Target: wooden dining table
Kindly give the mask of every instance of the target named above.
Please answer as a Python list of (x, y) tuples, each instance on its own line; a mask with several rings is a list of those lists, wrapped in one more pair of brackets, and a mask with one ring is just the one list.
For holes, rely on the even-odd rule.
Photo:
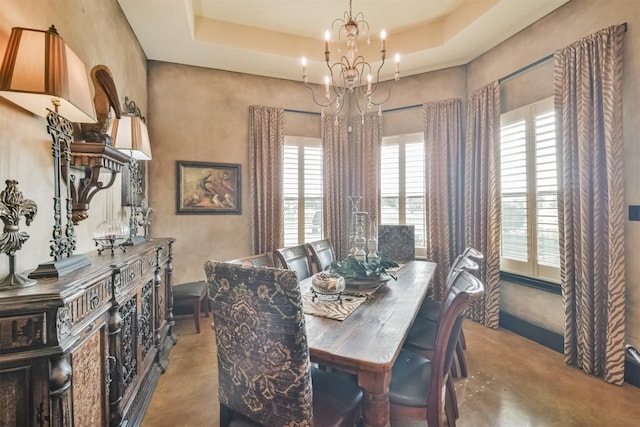
[[(398, 270), (395, 281), (391, 279), (379, 288), (374, 293), (343, 321), (334, 320), (319, 316), (305, 315), (306, 327), (311, 361), (340, 371), (357, 375), (358, 384), (364, 391), (364, 426), (385, 427), (390, 425), (389, 387), (392, 367), (406, 338), (408, 332), (416, 317), (421, 304), (427, 293), (436, 269), (436, 264), (424, 261), (411, 261)], [(301, 289), (303, 293), (309, 290), (311, 278), (301, 281)]]

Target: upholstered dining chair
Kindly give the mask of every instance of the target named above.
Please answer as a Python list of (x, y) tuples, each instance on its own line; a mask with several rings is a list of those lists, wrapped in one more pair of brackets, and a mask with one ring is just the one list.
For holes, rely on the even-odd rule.
[(403, 347), (392, 369), (392, 375), (389, 390), (392, 416), (403, 418), (424, 419), (429, 426), (441, 427), (443, 419), (443, 406), (446, 413), (448, 425), (454, 427), (457, 416), (450, 398), (454, 390), (450, 374), (454, 351), (464, 318), (464, 312), (472, 301), (478, 299), (484, 292), (484, 284), (472, 273), (458, 269), (453, 275), (453, 285), (444, 303), (434, 350), (429, 359)]
[(312, 273), (316, 273), (325, 270), (334, 260), (334, 252), (329, 239), (324, 239), (312, 242), (306, 244), (309, 255), (310, 254), (312, 269), (313, 269)]
[(378, 251), (389, 259), (401, 264), (415, 259), (415, 225), (389, 225), (381, 224), (378, 228)]
[(231, 263), (255, 266), (270, 267), (275, 267), (273, 257), (271, 253), (264, 253), (261, 254), (240, 258), (233, 260), (227, 262)]
[(298, 280), (302, 280), (311, 276), (311, 270), (306, 245), (302, 244), (297, 246), (287, 247), (274, 250), (274, 255), (281, 267), (287, 269), (295, 271), (298, 275)]
[(357, 385), (345, 379), (311, 367), (299, 284), (295, 272), (287, 270), (209, 261), (204, 266), (209, 289), (209, 296), (213, 311), (217, 350), (220, 415), (220, 426), (258, 426), (273, 427), (296, 426), (354, 426), (360, 422), (363, 393)]

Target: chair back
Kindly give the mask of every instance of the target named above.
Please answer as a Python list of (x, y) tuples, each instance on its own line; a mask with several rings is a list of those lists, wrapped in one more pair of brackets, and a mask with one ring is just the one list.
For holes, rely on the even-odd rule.
[(311, 270), (309, 262), (309, 258), (305, 244), (296, 246), (277, 249), (274, 252), (275, 257), (279, 262), (281, 267), (287, 269), (295, 271), (298, 276), (298, 280), (302, 280), (311, 276)]
[(323, 239), (306, 244), (308, 252), (309, 252), (313, 269), (313, 274), (324, 270), (334, 261), (334, 253), (329, 239)]
[(434, 411), (436, 407), (440, 410), (439, 406), (442, 401), (442, 388), (450, 371), (459, 335), (461, 330), (465, 312), (471, 302), (480, 298), (484, 292), (484, 285), (481, 280), (468, 271), (462, 270), (456, 270), (453, 274), (453, 280), (451, 289), (444, 303), (439, 323), (432, 361), (432, 370), (429, 399), (436, 399), (429, 405)]
[(441, 317), (438, 328), (433, 360), (437, 369), (437, 374), (444, 376), (449, 372), (451, 365), (455, 348), (459, 333), (461, 329), (465, 311), (473, 300), (479, 299), (484, 294), (484, 285), (481, 280), (468, 271), (462, 270), (456, 270), (453, 274), (453, 280), (451, 289), (444, 303)]
[(415, 225), (387, 225), (381, 224), (378, 228), (378, 251), (384, 255), (389, 259), (399, 263), (405, 263), (415, 259)]
[(293, 271), (209, 261), (204, 265), (209, 289), (209, 296), (213, 311), (217, 349), (219, 392), (220, 403), (235, 412), (239, 413), (264, 426), (313, 425), (313, 408), (309, 353), (299, 284)]
[(484, 256), (481, 252), (476, 249), (472, 247), (468, 247), (463, 251), (462, 256), (469, 258), (477, 262), (484, 260)]
[(229, 263), (247, 265), (253, 266), (270, 267), (274, 267), (273, 257), (271, 253), (264, 253), (261, 254), (240, 258), (234, 260), (228, 261)]
[(479, 265), (473, 260), (467, 257), (463, 254), (457, 256), (452, 264), (448, 273), (446, 285), (445, 297), (451, 287), (454, 275), (453, 273), (457, 270), (463, 270), (475, 272), (479, 270)]

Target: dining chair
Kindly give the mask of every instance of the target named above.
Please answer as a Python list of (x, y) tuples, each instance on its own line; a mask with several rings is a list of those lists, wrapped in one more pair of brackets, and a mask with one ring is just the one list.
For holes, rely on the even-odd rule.
[[(450, 267), (447, 276), (445, 290), (443, 293), (443, 298), (445, 298), (451, 287), (453, 282), (453, 273), (457, 270), (477, 271), (479, 269), (479, 265), (473, 260), (465, 256), (463, 251), (463, 254), (458, 255)], [(421, 319), (426, 319), (434, 322), (438, 322), (444, 301), (440, 301), (427, 296), (423, 302), (417, 317)]]
[(378, 251), (389, 259), (401, 264), (408, 262), (415, 259), (415, 225), (391, 225), (381, 224), (378, 228)]
[(477, 300), (484, 292), (484, 285), (478, 278), (468, 271), (458, 270), (453, 273), (453, 282), (452, 287), (444, 303), (440, 326), (437, 334), (434, 350), (429, 358), (410, 350), (403, 348), (393, 366), (389, 392), (391, 414), (395, 417), (426, 420), (429, 426), (438, 427), (442, 425), (444, 409), (449, 426), (454, 426), (457, 416), (450, 399), (453, 388), (450, 373), (455, 348), (464, 318), (465, 311), (473, 300)]
[(312, 273), (317, 273), (326, 269), (334, 260), (334, 252), (329, 239), (323, 239), (305, 244), (310, 255), (312, 269), (313, 269)]
[(287, 247), (274, 250), (274, 255), (281, 267), (287, 269), (295, 271), (298, 275), (298, 280), (302, 280), (311, 276), (311, 269), (309, 261), (309, 256), (305, 244), (295, 246)]
[[(464, 270), (472, 272), (478, 271), (479, 265), (473, 260), (469, 258), (469, 254), (473, 253), (471, 249), (467, 248), (455, 259), (448, 272), (445, 292), (443, 301), (438, 301), (431, 298), (425, 298), (418, 314), (416, 320), (410, 329), (405, 342), (405, 346), (419, 352), (428, 357), (434, 349), (435, 341), (442, 315), (442, 309), (447, 296), (451, 289), (456, 271)], [(461, 329), (455, 349), (455, 357), (452, 366), (452, 375), (457, 378), (459, 366), (460, 376), (467, 378), (468, 372), (464, 351), (466, 348), (466, 342), (463, 331)], [(477, 259), (479, 253), (473, 249), (475, 255)], [(455, 406), (457, 412), (457, 403)]]
[(220, 426), (263, 426), (268, 427), (301, 426), (356, 426), (361, 420), (363, 393), (356, 383), (311, 367), (300, 289), (296, 274), (289, 270), (260, 267), (210, 261), (204, 267), (209, 289), (209, 297), (213, 310), (217, 352), (218, 374), (218, 397), (220, 405)]
[(274, 267), (275, 265), (273, 259), (272, 253), (264, 253), (261, 254), (239, 258), (234, 260), (228, 261), (230, 263), (247, 265), (267, 267)]

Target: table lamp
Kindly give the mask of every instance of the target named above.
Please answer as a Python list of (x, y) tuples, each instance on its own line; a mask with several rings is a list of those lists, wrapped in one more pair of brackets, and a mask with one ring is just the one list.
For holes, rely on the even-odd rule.
[[(95, 122), (95, 112), (85, 66), (75, 53), (69, 48), (52, 25), (47, 31), (22, 28), (16, 27), (12, 29), (0, 72), (0, 95), (16, 104), (41, 117), (46, 117), (48, 132), (51, 136), (54, 165), (54, 224), (50, 249), (52, 260), (40, 265), (29, 274), (29, 278), (58, 277), (90, 264), (86, 257), (74, 254), (76, 247), (76, 239), (72, 219), (72, 200), (68, 184), (66, 188), (66, 224), (63, 230), (61, 208), (61, 178), (69, 183), (70, 146), (73, 142), (73, 122), (84, 123)], [(64, 176), (62, 172), (61, 161), (62, 155), (65, 163)]]
[(130, 156), (129, 169), (129, 193), (131, 201), (129, 226), (130, 236), (125, 245), (135, 245), (145, 241), (147, 236), (143, 237), (138, 235), (138, 223), (137, 219), (138, 213), (138, 200), (137, 195), (142, 193), (141, 161), (151, 160), (150, 140), (144, 118), (140, 113), (134, 102), (125, 97), (124, 111), (128, 112), (122, 114), (120, 118), (114, 119), (112, 126), (111, 136), (114, 142), (114, 147)]

